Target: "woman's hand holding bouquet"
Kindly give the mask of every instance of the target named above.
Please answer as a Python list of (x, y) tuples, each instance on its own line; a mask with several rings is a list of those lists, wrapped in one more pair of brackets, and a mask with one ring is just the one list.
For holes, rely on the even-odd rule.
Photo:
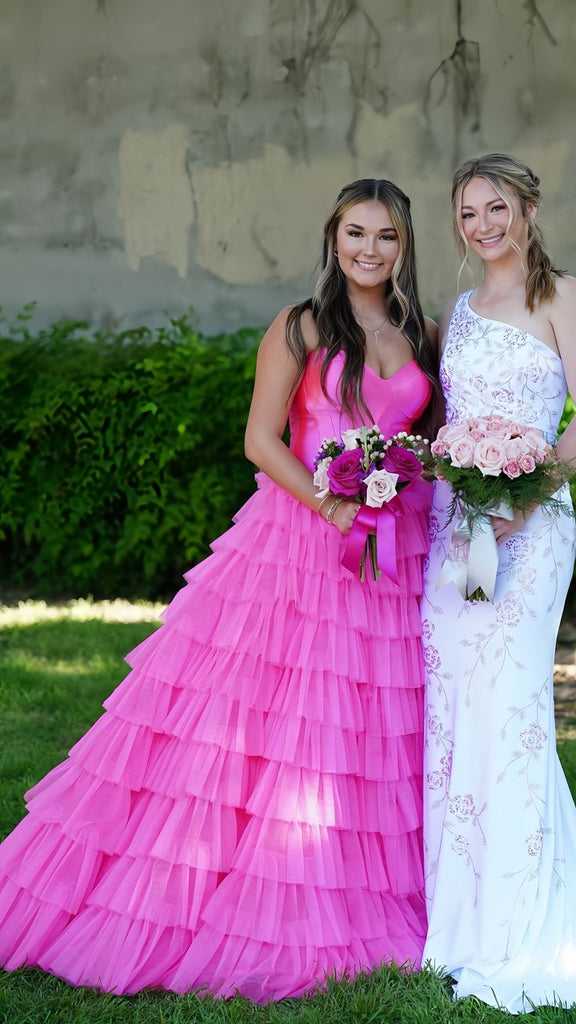
[(402, 506), (398, 498), (400, 493), (423, 475), (424, 467), (431, 462), (427, 439), (402, 432), (386, 439), (375, 424), (372, 428), (364, 426), (344, 431), (340, 439), (324, 440), (315, 460), (314, 484), (318, 487), (317, 497), (323, 498), (331, 494), (338, 498), (357, 501), (361, 507), (354, 521), (341, 562), (351, 571), (359, 569), (361, 581), (366, 579), (366, 559), (369, 558), (373, 579), (378, 579), (384, 571), (389, 578), (397, 583), (395, 531), (395, 517), (402, 513)]

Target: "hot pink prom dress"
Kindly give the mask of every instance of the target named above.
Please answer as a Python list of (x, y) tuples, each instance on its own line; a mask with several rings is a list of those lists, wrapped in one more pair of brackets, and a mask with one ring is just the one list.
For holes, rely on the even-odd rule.
[[(384, 578), (362, 582), (339, 564), (345, 537), (261, 473), (258, 490), (236, 516), (236, 524), (213, 544), (213, 554), (187, 574), (187, 583), (164, 612), (164, 625), (129, 655), (130, 672), (105, 703), (105, 713), (71, 750), (68, 758), (28, 792), (28, 814), (0, 847), (0, 963), (8, 969), (35, 964), (76, 984), (127, 994), (151, 985), (182, 992), (204, 988), (223, 997), (238, 991), (258, 1002), (301, 994), (322, 982), (327, 973), (355, 972), (391, 960), (419, 965), (426, 931), (421, 848), (422, 680), (420, 629), (421, 558), (427, 546), (426, 513), (428, 485), (422, 485), (422, 506), (397, 520), (399, 586)], [(321, 441), (353, 425), (321, 391), (318, 357), (311, 355), (293, 403), (290, 447), (310, 469)], [(386, 435), (408, 428), (427, 403), (431, 387), (414, 360), (385, 380), (366, 367), (362, 386), (369, 409)], [(326, 386), (335, 397), (342, 364), (340, 355), (331, 364)]]

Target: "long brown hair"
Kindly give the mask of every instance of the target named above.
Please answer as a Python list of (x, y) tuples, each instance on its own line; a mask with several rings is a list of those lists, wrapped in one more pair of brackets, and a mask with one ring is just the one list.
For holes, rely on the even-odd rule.
[(366, 335), (353, 314), (345, 278), (334, 252), (338, 226), (343, 216), (350, 208), (363, 201), (377, 199), (387, 208), (399, 240), (399, 253), (390, 278), (383, 287), (390, 322), (403, 331), (412, 348), (415, 358), (438, 392), (436, 361), (425, 331), (425, 321), (418, 296), (414, 238), (409, 199), (398, 186), (388, 180), (369, 178), (355, 181), (341, 190), (325, 223), (321, 269), (313, 296), (290, 310), (287, 322), (287, 342), (298, 363), (297, 381), (305, 366), (307, 354), (301, 324), (303, 312), (310, 310), (315, 321), (318, 334), (318, 348), (325, 350), (321, 371), (323, 390), (330, 361), (342, 350), (346, 358), (340, 386), (340, 399), (345, 410), (352, 416), (353, 410), (365, 409), (361, 391), (366, 349)]
[(547, 251), (542, 233), (539, 227), (528, 214), (528, 205), (539, 206), (541, 197), (540, 180), (529, 167), (517, 158), (507, 154), (493, 153), (466, 160), (453, 175), (452, 194), (453, 228), (462, 261), (461, 269), (468, 261), (468, 246), (461, 224), (462, 193), (472, 178), (483, 177), (492, 185), (509, 210), (509, 228), (513, 222), (514, 212), (510, 192), (516, 196), (520, 204), (522, 214), (528, 225), (528, 242), (526, 252), (519, 254), (526, 271), (525, 306), (532, 313), (535, 307), (553, 297), (556, 290), (555, 276), (562, 276), (563, 272), (554, 267)]

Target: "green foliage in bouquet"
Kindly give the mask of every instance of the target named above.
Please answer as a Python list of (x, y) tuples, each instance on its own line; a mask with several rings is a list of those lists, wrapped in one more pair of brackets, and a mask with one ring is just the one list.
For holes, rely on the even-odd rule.
[(451, 484), (455, 494), (449, 512), (451, 517), (455, 516), (460, 501), (480, 515), (487, 513), (496, 506), (503, 502), (523, 512), (528, 512), (533, 504), (542, 505), (557, 513), (574, 514), (566, 503), (550, 494), (551, 476), (563, 473), (567, 476), (573, 476), (573, 468), (568, 464), (551, 461), (536, 465), (535, 469), (529, 474), (523, 474), (513, 480), (502, 474), (495, 476), (486, 476), (476, 467), (464, 469), (451, 465), (447, 459), (437, 459), (437, 473)]
[(243, 456), (243, 438), (253, 379), (256, 348), (262, 332), (254, 329), (208, 338), (195, 331), (189, 317), (171, 318), (163, 328), (96, 331), (83, 322), (62, 322), (34, 332), (31, 327), (32, 307), (27, 307), (13, 324), (0, 323), (0, 567), (3, 588), (24, 589), (42, 596), (73, 595), (164, 597), (180, 584), (182, 572), (209, 553), (209, 541), (230, 526), (230, 517), (254, 489), (254, 468)]

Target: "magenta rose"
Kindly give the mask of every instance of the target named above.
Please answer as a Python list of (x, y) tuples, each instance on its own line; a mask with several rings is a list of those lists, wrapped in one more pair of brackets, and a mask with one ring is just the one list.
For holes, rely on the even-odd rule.
[(358, 447), (351, 450), (346, 450), (334, 459), (328, 467), (327, 473), (330, 489), (335, 496), (342, 497), (353, 497), (359, 493), (362, 476), (361, 462), (363, 455), (362, 449)]
[(413, 451), (392, 444), (387, 450), (382, 462), (382, 468), (386, 469), (388, 472), (397, 474), (400, 481), (404, 482), (413, 480), (420, 476), (422, 469), (420, 461)]

